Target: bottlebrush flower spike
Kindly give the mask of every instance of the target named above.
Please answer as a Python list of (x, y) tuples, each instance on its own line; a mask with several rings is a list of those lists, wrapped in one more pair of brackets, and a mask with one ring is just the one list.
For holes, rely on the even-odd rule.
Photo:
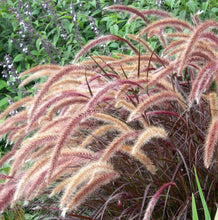
[(156, 204), (158, 199), (160, 196), (160, 195), (165, 188), (168, 188), (166, 187), (173, 185), (171, 186), (176, 186), (176, 184), (172, 182), (168, 183), (167, 183), (162, 186), (156, 193), (152, 198), (149, 203), (145, 212), (145, 214), (143, 220), (149, 220), (151, 217), (152, 212)]
[(54, 148), (52, 155), (51, 154), (50, 166), (48, 170), (47, 178), (47, 182), (49, 182), (58, 160), (58, 157), (66, 141), (68, 136), (73, 130), (79, 126), (79, 123), (81, 123), (81, 121), (94, 114), (95, 112), (94, 110), (90, 109), (88, 110), (83, 112), (76, 117), (74, 117), (67, 123), (66, 127), (61, 134), (59, 139), (58, 139), (57, 143)]
[(121, 131), (129, 131), (130, 129), (128, 125), (122, 121), (112, 116), (105, 114), (100, 113), (96, 113), (92, 116), (95, 118), (102, 120), (106, 122), (109, 122), (115, 124), (113, 125), (118, 127), (116, 128)]
[(154, 126), (149, 126), (151, 127), (146, 128), (144, 132), (140, 135), (137, 141), (133, 147), (132, 149), (132, 153), (133, 155), (139, 150), (141, 146), (147, 143), (153, 138), (161, 138), (165, 139), (167, 138), (167, 134), (165, 130), (163, 128)]
[[(61, 201), (60, 206), (63, 207), (69, 203), (70, 198), (72, 194), (76, 191), (77, 187), (85, 181), (87, 181), (87, 182), (99, 173), (102, 173), (113, 172), (113, 168), (109, 163), (100, 161), (101, 162), (94, 162), (87, 165), (80, 169), (74, 176), (69, 178), (69, 183), (66, 179), (66, 183), (67, 183), (65, 191), (61, 199)], [(52, 193), (53, 194), (60, 190), (60, 187), (59, 187), (55, 189), (54, 189)]]
[[(163, 18), (168, 18), (166, 17), (171, 18), (172, 16), (170, 14), (164, 11), (156, 9), (150, 9), (148, 10), (144, 10), (139, 12), (145, 16), (149, 16), (151, 15)], [(130, 23), (131, 22), (138, 17), (137, 13), (136, 15), (132, 16), (129, 20), (128, 22)]]
[(82, 49), (76, 56), (73, 61), (74, 64), (83, 54), (84, 54), (88, 52), (88, 50), (99, 44), (103, 44), (102, 43), (115, 40), (116, 41), (123, 41), (129, 45), (132, 50), (133, 50), (135, 54), (138, 54), (138, 50), (127, 40), (121, 37), (114, 35), (108, 35), (106, 36), (100, 37), (90, 42), (83, 48)]
[(134, 111), (133, 110), (129, 116), (127, 121), (129, 122), (133, 120), (140, 112), (140, 114), (144, 113), (145, 110), (150, 107), (154, 105), (156, 105), (162, 102), (167, 101), (178, 101), (181, 106), (185, 109), (185, 105), (184, 104), (185, 102), (181, 96), (177, 93), (173, 92), (164, 91), (159, 93), (158, 93), (148, 97), (145, 101), (138, 105), (136, 109)]
[(215, 151), (216, 143), (217, 145), (218, 135), (218, 116), (217, 116), (213, 118), (208, 130), (208, 133), (206, 137), (206, 140), (204, 148), (204, 164), (206, 168), (210, 168), (209, 167), (211, 164), (213, 156), (213, 152)]
[(138, 17), (139, 17), (144, 21), (146, 22), (144, 23), (148, 23), (149, 22), (147, 18), (145, 17), (143, 13), (136, 9), (128, 6), (120, 5), (114, 5), (107, 7), (104, 9), (109, 10), (122, 11), (129, 12), (134, 14)]
[(218, 103), (217, 98), (218, 100), (217, 94), (215, 92), (211, 92), (209, 95), (208, 99), (209, 99), (210, 108), (211, 116), (212, 120), (217, 114), (218, 116)]
[(44, 65), (39, 65), (32, 68), (23, 72), (24, 73), (19, 74), (19, 76), (20, 78), (30, 74), (33, 74), (34, 76), (34, 72), (35, 73), (46, 70), (56, 71), (62, 69), (63, 67), (57, 65), (51, 64), (46, 64)]
[(132, 137), (134, 138), (137, 134), (138, 136), (138, 132), (134, 131), (129, 131), (131, 132), (127, 132), (123, 134), (121, 134), (121, 136), (114, 139), (102, 155), (100, 159), (100, 161), (107, 161), (112, 157), (115, 152), (123, 148), (122, 147), (122, 146), (124, 143), (128, 138), (132, 138)]
[(8, 115), (11, 111), (15, 110), (20, 107), (24, 105), (24, 106), (32, 102), (33, 101), (33, 97), (25, 97), (20, 100), (10, 105), (5, 111), (0, 114), (0, 119), (1, 119)]
[(62, 77), (67, 75), (68, 74), (72, 74), (72, 71), (82, 70), (80, 69), (85, 67), (83, 67), (74, 65), (70, 65), (63, 68), (59, 71), (47, 81), (44, 85), (42, 89), (37, 95), (34, 101), (32, 108), (31, 107), (29, 117), (31, 118), (33, 115), (43, 97), (52, 85), (56, 82)]
[(190, 106), (193, 102), (195, 98), (198, 103), (199, 101), (199, 99), (203, 91), (206, 87), (206, 83), (208, 79), (212, 76), (214, 72), (218, 72), (218, 65), (216, 61), (212, 62), (210, 62), (205, 65), (198, 74), (196, 78), (193, 83), (191, 91), (189, 97), (189, 104)]
[(189, 30), (190, 31), (194, 30), (192, 29), (194, 28), (187, 23), (187, 22), (179, 20), (180, 19), (170, 18), (166, 18), (159, 21), (156, 21), (150, 24), (145, 28), (141, 30), (141, 31), (138, 35), (137, 37), (139, 38), (141, 37), (147, 32), (151, 31), (153, 29), (159, 28), (163, 28), (167, 26), (170, 26), (176, 28), (184, 28)]
[(87, 104), (87, 105), (86, 109), (90, 109), (94, 107), (96, 105), (97, 105), (99, 99), (103, 97), (106, 93), (114, 88), (118, 87), (118, 86), (126, 84), (133, 85), (141, 87), (139, 84), (133, 81), (129, 80), (119, 80), (112, 82), (108, 84), (107, 84), (102, 88), (95, 94), (94, 95)]
[(183, 55), (180, 63), (178, 69), (178, 74), (181, 75), (182, 73), (183, 68), (185, 67), (186, 63), (189, 58), (191, 53), (194, 49), (201, 35), (204, 31), (210, 27), (218, 27), (218, 23), (214, 21), (210, 20), (208, 21), (206, 21), (198, 26), (194, 31), (190, 38), (189, 39), (186, 47), (183, 53)]
[(115, 179), (116, 179), (120, 176), (115, 172), (107, 172), (109, 173), (100, 174), (95, 176), (88, 184), (84, 186), (77, 192), (73, 198), (67, 205), (68, 206), (61, 208), (63, 209), (62, 216), (64, 216), (66, 210), (68, 211), (74, 209), (86, 198), (98, 188), (102, 185), (104, 185)]

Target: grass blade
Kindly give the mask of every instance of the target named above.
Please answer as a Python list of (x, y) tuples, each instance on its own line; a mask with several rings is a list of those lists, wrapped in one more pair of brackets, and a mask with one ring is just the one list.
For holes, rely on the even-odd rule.
[(196, 180), (199, 193), (203, 207), (205, 216), (205, 220), (211, 220), (210, 214), (205, 200), (200, 184), (197, 174), (195, 166), (194, 169)]
[(195, 200), (193, 193), (192, 194), (192, 219), (194, 220), (198, 220), (198, 216), (197, 211)]

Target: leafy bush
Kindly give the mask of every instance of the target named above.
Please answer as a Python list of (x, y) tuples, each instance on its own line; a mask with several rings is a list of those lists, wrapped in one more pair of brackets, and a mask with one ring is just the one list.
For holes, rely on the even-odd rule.
[[(175, 218), (191, 219), (191, 197), (198, 189), (195, 183), (195, 174), (192, 166), (195, 165), (211, 216), (215, 214), (215, 199), (217, 153), (215, 153), (218, 134), (217, 97), (217, 51), (218, 41), (214, 29), (218, 26), (217, 22), (210, 20), (201, 23), (197, 15), (193, 16), (193, 25), (173, 17), (164, 11), (156, 10), (141, 11), (121, 5), (108, 7), (109, 10), (125, 11), (134, 15), (131, 19), (141, 19), (146, 23), (146, 27), (141, 29), (137, 35), (128, 34), (126, 38), (114, 35), (107, 35), (99, 37), (87, 44), (76, 56), (72, 65), (62, 66), (51, 64), (35, 66), (19, 75), (22, 79), (21, 88), (41, 77), (40, 83), (34, 85), (36, 92), (35, 96), (26, 96), (6, 109), (0, 116), (4, 121), (1, 126), (0, 135), (7, 135), (7, 140), (13, 144), (12, 151), (1, 158), (0, 166), (10, 159), (11, 167), (9, 174), (1, 177), (7, 180), (1, 184), (0, 201), (1, 211), (9, 204), (15, 205), (20, 200), (29, 201), (36, 197), (50, 195), (49, 200), (60, 214), (95, 219), (141, 219), (144, 214), (144, 207), (153, 195), (144, 216), (149, 219), (153, 210), (152, 218), (176, 219)], [(109, 41), (125, 43), (133, 52), (119, 53), (113, 56), (92, 55), (88, 52), (96, 46)], [(145, 39), (156, 39), (158, 48), (152, 48)], [(84, 55), (89, 56), (83, 61), (77, 62)], [(14, 116), (9, 115), (10, 111), (16, 111)], [(196, 207), (200, 207), (201, 203), (197, 201)], [(204, 215), (200, 208), (198, 214)], [(157, 201), (159, 206), (153, 207)], [(36, 205), (43, 207), (45, 203)], [(163, 190), (168, 187), (167, 193)]]

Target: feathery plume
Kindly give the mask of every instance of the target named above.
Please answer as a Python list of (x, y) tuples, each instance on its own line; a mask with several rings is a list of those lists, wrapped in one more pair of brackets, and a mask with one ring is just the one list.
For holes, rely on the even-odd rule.
[(121, 5), (114, 5), (104, 8), (107, 10), (123, 11), (132, 13), (136, 15), (141, 18), (142, 18), (142, 20), (146, 23), (148, 23), (149, 22), (145, 16), (138, 10), (132, 7)]
[(87, 137), (79, 146), (79, 148), (83, 148), (89, 144), (92, 140), (93, 139), (97, 136), (102, 135), (107, 132), (111, 130), (117, 130), (115, 129), (119, 130), (119, 127), (118, 127), (114, 125), (104, 125), (106, 126), (101, 126), (101, 127), (97, 129), (88, 136)]
[(213, 72), (217, 70), (218, 67), (217, 62), (209, 62), (204, 66), (198, 74), (196, 78), (193, 83), (191, 91), (189, 97), (189, 105), (191, 105), (195, 98), (199, 103), (199, 99), (203, 90), (205, 89), (205, 83), (213, 73)]
[(118, 100), (120, 101), (116, 102), (115, 107), (118, 108), (122, 107), (127, 110), (130, 111), (134, 110), (135, 108), (135, 106), (131, 103), (126, 102), (128, 101), (122, 100)]
[(115, 179), (119, 177), (119, 175), (113, 171), (114, 172), (109, 172), (102, 174), (97, 175), (91, 182), (83, 187), (77, 192), (73, 198), (67, 205), (66, 209), (69, 210), (75, 209), (84, 199), (92, 193), (98, 188), (101, 186), (106, 184)]
[(103, 97), (107, 92), (115, 88), (116, 88), (121, 85), (126, 84), (133, 85), (141, 87), (139, 84), (133, 81), (129, 80), (121, 79), (123, 80), (119, 79), (121, 80), (117, 80), (108, 84), (107, 84), (96, 93), (90, 100), (87, 104), (86, 109), (89, 109), (94, 107), (94, 105), (97, 105), (99, 99)]
[(187, 22), (179, 20), (180, 19), (170, 18), (166, 18), (158, 21), (156, 21), (150, 24), (145, 28), (141, 30), (141, 31), (138, 35), (137, 37), (139, 38), (143, 36), (146, 32), (148, 32), (152, 29), (159, 28), (163, 28), (167, 26), (171, 26), (175, 28), (184, 28), (190, 30), (188, 31), (193, 31), (193, 29)]
[[(146, 10), (140, 11), (142, 15), (143, 13), (144, 17), (146, 15), (154, 15), (160, 17), (166, 18), (168, 17), (172, 17), (170, 14), (164, 11), (156, 9), (148, 9), (150, 10)], [(133, 22), (131, 21), (135, 19), (139, 16), (137, 14), (133, 16), (127, 21), (129, 22)]]
[(186, 64), (186, 62), (189, 58), (191, 53), (195, 47), (196, 43), (197, 43), (199, 38), (202, 33), (203, 32), (208, 28), (213, 26), (218, 27), (218, 23), (214, 21), (210, 20), (208, 21), (206, 21), (198, 26), (190, 37), (188, 41), (187, 45), (184, 51), (181, 62), (179, 64), (178, 70), (178, 74), (181, 75), (183, 69)]
[(47, 114), (47, 117), (50, 122), (52, 119), (53, 114), (57, 112), (60, 109), (69, 105), (78, 104), (78, 103), (80, 104), (84, 103), (84, 105), (87, 101), (87, 98), (86, 97), (82, 98), (83, 97), (79, 98), (73, 98), (75, 99), (70, 98), (66, 98), (65, 96), (64, 100), (61, 101), (57, 103), (52, 107), (49, 110)]
[(14, 176), (15, 172), (23, 165), (23, 162), (31, 153), (32, 152), (40, 146), (46, 143), (50, 143), (56, 141), (57, 137), (57, 135), (53, 134), (45, 134), (43, 135), (35, 136), (29, 139), (25, 140), (25, 142), (23, 142), (23, 144), (22, 148), (17, 151), (16, 155), (15, 159), (16, 158), (11, 168), (10, 173), (11, 176)]
[(102, 155), (100, 159), (100, 161), (107, 161), (112, 157), (114, 153), (122, 148), (123, 142), (124, 142), (129, 138), (133, 138), (137, 135), (138, 135), (139, 132), (135, 131), (131, 131), (121, 135), (120, 137), (115, 138), (107, 148), (103, 154)]
[(82, 112), (79, 116), (75, 117), (73, 117), (70, 121), (66, 126), (66, 127), (61, 134), (59, 139), (58, 139), (57, 143), (54, 148), (53, 152), (51, 156), (50, 166), (48, 170), (47, 181), (48, 182), (49, 182), (53, 171), (55, 167), (58, 160), (58, 157), (64, 144), (67, 139), (68, 135), (77, 127), (78, 127), (82, 120), (86, 119), (86, 118), (95, 113), (96, 112), (92, 109), (89, 109), (89, 110)]
[(15, 110), (23, 105), (26, 105), (30, 103), (33, 99), (33, 97), (25, 97), (16, 102), (10, 105), (5, 111), (0, 114), (0, 119), (1, 119), (8, 115), (11, 111)]
[(128, 145), (123, 145), (121, 149), (124, 153), (126, 153), (131, 157), (132, 157), (140, 162), (145, 166), (147, 170), (153, 174), (157, 173), (156, 172), (156, 168), (153, 164), (151, 160), (140, 150), (137, 150), (133, 155), (132, 151), (132, 147)]
[(94, 117), (108, 122), (112, 123), (117, 126), (117, 129), (121, 131), (129, 131), (130, 129), (128, 125), (120, 120), (110, 115), (105, 114), (101, 113), (96, 113), (91, 117)]
[(52, 85), (56, 82), (62, 77), (68, 74), (72, 73), (72, 71), (76, 71), (81, 69), (81, 67), (76, 65), (70, 65), (63, 68), (53, 76), (45, 83), (43, 88), (42, 89), (35, 98), (34, 102), (33, 103), (32, 109), (30, 109), (30, 118), (32, 117), (35, 112), (35, 111), (39, 104), (42, 99), (42, 98)]
[(204, 149), (204, 164), (206, 168), (210, 168), (209, 167), (211, 164), (214, 150), (217, 143), (218, 135), (218, 116), (217, 116), (213, 118), (208, 130), (208, 135), (207, 133)]
[(158, 71), (149, 82), (148, 81), (147, 87), (155, 85), (160, 79), (162, 79), (167, 76), (173, 73), (173, 72), (176, 68), (178, 64), (178, 62), (172, 62), (170, 65), (163, 69), (164, 68), (159, 69)]
[[(99, 161), (101, 162), (95, 162), (85, 166), (78, 171), (74, 176), (69, 178), (70, 179), (69, 183), (66, 179), (66, 181), (68, 184), (66, 187), (66, 189), (61, 199), (61, 201), (60, 206), (63, 207), (69, 202), (70, 197), (76, 190), (79, 185), (85, 181), (89, 180), (90, 178), (98, 173), (105, 172), (103, 173), (110, 172), (114, 172), (112, 167), (109, 163), (103, 162)], [(60, 190), (60, 187), (57, 187), (53, 190), (52, 195)]]
[(147, 143), (153, 138), (161, 138), (165, 139), (167, 138), (167, 134), (165, 130), (163, 128), (154, 126), (150, 126), (146, 128), (144, 132), (140, 135), (137, 141), (133, 147), (132, 149), (132, 153), (133, 155), (139, 150), (141, 146)]
[(71, 97), (83, 97), (88, 99), (89, 97), (81, 93), (70, 90), (68, 91), (64, 91), (58, 94), (47, 101), (43, 102), (43, 106), (42, 104), (41, 107), (36, 110), (33, 116), (29, 121), (28, 128), (27, 126), (27, 131), (28, 133), (30, 129), (34, 122), (38, 120), (41, 115), (52, 105), (53, 105), (64, 98)]
[(215, 92), (211, 92), (209, 95), (209, 100), (210, 108), (211, 116), (212, 120), (217, 114), (218, 116), (218, 107), (217, 98), (218, 98), (216, 93)]
[(31, 73), (35, 73), (35, 72), (47, 70), (56, 71), (62, 69), (60, 68), (64, 68), (62, 67), (57, 65), (51, 64), (46, 64), (44, 65), (38, 65), (34, 67), (33, 67), (30, 69), (25, 71), (20, 74), (19, 75), (20, 78), (25, 76)]
[(56, 73), (58, 69), (56, 70), (52, 70), (47, 69), (39, 71), (38, 71), (33, 74), (29, 76), (20, 83), (19, 88), (23, 87), (29, 83), (30, 82), (38, 78), (43, 77), (47, 77)]
[(185, 109), (184, 103), (185, 103), (179, 94), (174, 92), (163, 91), (153, 95), (149, 96), (145, 101), (138, 105), (136, 109), (134, 111), (133, 110), (129, 116), (127, 121), (129, 122), (133, 120), (139, 113), (141, 114), (148, 108), (154, 105), (156, 105), (162, 102), (167, 101), (178, 101), (183, 108)]
[(135, 54), (138, 54), (138, 50), (127, 40), (121, 37), (114, 35), (106, 35), (108, 36), (103, 36), (91, 41), (92, 42), (90, 42), (84, 47), (82, 49), (76, 56), (73, 61), (74, 64), (83, 54), (87, 53), (88, 50), (95, 46), (99, 44), (103, 44), (102, 43), (115, 40), (116, 41), (123, 41), (129, 45), (132, 50), (133, 50)]
[(152, 212), (157, 201), (160, 196), (160, 195), (165, 188), (168, 188), (166, 187), (173, 185), (171, 186), (176, 186), (176, 184), (172, 182), (168, 183), (167, 183), (162, 186), (155, 194), (150, 201), (145, 212), (145, 214), (143, 220), (150, 220)]

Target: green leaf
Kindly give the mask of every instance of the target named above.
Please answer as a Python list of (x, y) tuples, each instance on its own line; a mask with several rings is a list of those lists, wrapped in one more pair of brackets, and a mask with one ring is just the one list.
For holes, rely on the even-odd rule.
[(19, 54), (14, 58), (13, 62), (19, 62), (24, 60), (24, 58), (23, 54)]
[(211, 219), (207, 205), (202, 191), (199, 180), (197, 174), (195, 166), (194, 169), (196, 180), (197, 185), (200, 196), (204, 211), (205, 216), (205, 220), (211, 220)]
[(7, 84), (4, 80), (0, 80), (0, 90), (6, 87), (7, 85)]
[(218, 218), (218, 208), (217, 208), (214, 220), (217, 220)]
[(65, 19), (72, 19), (72, 16), (68, 15), (64, 15), (64, 16), (59, 17), (58, 20)]
[(171, 0), (170, 5), (171, 9), (174, 8), (175, 0)]
[(189, 8), (191, 12), (195, 13), (197, 8), (197, 3), (193, 1), (190, 1), (186, 3), (186, 6)]
[(197, 210), (195, 200), (193, 193), (192, 194), (192, 220), (198, 220)]
[(8, 104), (8, 98), (6, 97), (0, 100), (0, 110), (4, 105)]
[(208, 3), (210, 2), (206, 1), (208, 2), (203, 2), (202, 4), (202, 8), (204, 12), (205, 13), (208, 7)]
[(119, 30), (119, 28), (117, 24), (115, 24), (111, 26), (110, 29), (111, 34), (117, 35)]
[(39, 52), (40, 49), (41, 41), (40, 37), (39, 39), (37, 39), (36, 43), (36, 47)]

